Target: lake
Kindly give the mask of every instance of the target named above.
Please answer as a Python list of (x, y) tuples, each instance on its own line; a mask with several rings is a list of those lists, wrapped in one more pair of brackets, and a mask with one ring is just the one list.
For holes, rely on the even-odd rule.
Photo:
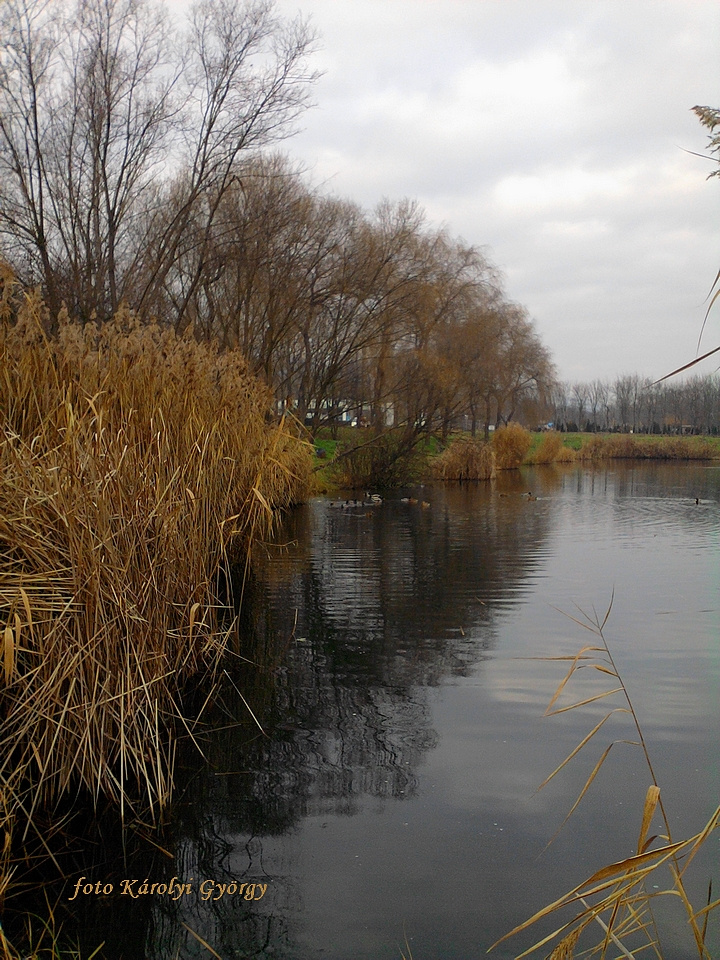
[[(319, 498), (292, 512), (274, 544), (259, 553), (256, 576), (246, 587), (237, 669), (228, 672), (222, 698), (197, 734), (205, 759), (186, 743), (181, 750), (173, 822), (160, 851), (129, 845), (125, 861), (77, 861), (79, 871), (97, 879), (190, 883), (191, 889), (176, 896), (78, 897), (74, 903), (87, 945), (106, 940), (108, 956), (153, 960), (211, 956), (202, 939), (221, 957), (296, 960), (397, 960), (410, 949), (415, 960), (483, 958), (492, 942), (606, 863), (634, 853), (650, 777), (639, 749), (627, 713), (615, 714), (579, 756), (542, 789), (536, 789), (620, 698), (602, 699), (553, 717), (542, 716), (568, 665), (558, 659), (598, 640), (575, 620), (608, 616), (604, 634), (642, 727), (676, 840), (701, 830), (720, 800), (720, 465), (616, 464), (595, 467), (570, 465), (508, 472), (491, 483), (398, 491), (376, 506), (341, 507)], [(667, 958), (695, 957), (682, 914), (667, 897), (656, 910)], [(689, 870), (689, 888), (700, 907), (714, 872), (714, 897), (720, 890), (718, 832)], [(558, 706), (610, 689), (613, 678), (586, 668)], [(595, 781), (568, 822), (561, 824), (609, 742), (616, 741)], [(510, 958), (551, 926), (501, 944), (491, 956)], [(715, 916), (708, 934), (714, 955), (720, 955), (720, 923)], [(430, 506), (400, 501), (412, 495)]]

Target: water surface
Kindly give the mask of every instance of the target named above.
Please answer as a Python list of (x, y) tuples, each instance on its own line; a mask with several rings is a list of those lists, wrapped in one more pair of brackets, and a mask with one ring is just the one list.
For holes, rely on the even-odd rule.
[[(239, 655), (249, 660), (233, 676), (263, 731), (229, 683), (202, 743), (206, 763), (192, 749), (183, 753), (169, 853), (144, 868), (156, 879), (193, 878), (193, 894), (178, 899), (82, 906), (86, 936), (106, 938), (117, 956), (158, 958), (211, 956), (189, 928), (222, 956), (292, 960), (398, 960), (406, 938), (416, 960), (481, 958), (494, 940), (605, 863), (634, 852), (649, 775), (637, 747), (617, 742), (580, 807), (546, 850), (607, 743), (636, 737), (626, 715), (618, 714), (580, 757), (539, 793), (536, 788), (618, 699), (544, 719), (543, 712), (568, 665), (556, 660), (598, 639), (574, 620), (609, 616), (604, 633), (639, 716), (676, 838), (700, 830), (720, 800), (720, 593), (720, 467), (653, 464), (531, 469), (482, 485), (401, 491), (377, 506), (343, 508), (318, 498), (293, 513), (248, 586)], [(196, 886), (203, 879), (268, 884), (260, 901), (229, 895), (203, 901)], [(697, 861), (691, 890), (702, 902), (711, 873), (720, 889), (718, 838)], [(682, 916), (673, 911), (662, 927), (668, 957), (692, 956)], [(577, 677), (577, 700), (608, 687), (611, 678), (588, 669)], [(513, 956), (531, 941), (522, 937), (495, 950), (498, 957)], [(427, 508), (400, 501), (409, 494), (431, 502)], [(720, 954), (717, 919), (710, 940)]]

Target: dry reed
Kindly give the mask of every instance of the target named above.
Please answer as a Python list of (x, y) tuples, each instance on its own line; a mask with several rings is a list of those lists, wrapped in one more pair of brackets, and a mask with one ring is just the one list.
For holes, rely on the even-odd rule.
[(238, 357), (155, 326), (143, 326), (125, 310), (104, 326), (82, 326), (62, 316), (56, 340), (46, 338), (44, 307), (37, 294), (26, 295), (13, 323), (6, 309), (0, 320), (0, 638), (3, 644), (0, 752), (0, 783), (9, 825), (16, 815), (30, 831), (35, 811), (77, 788), (118, 802), (123, 813), (142, 808), (157, 817), (172, 793), (174, 730), (180, 722), (182, 685), (192, 674), (213, 673), (232, 628), (232, 611), (220, 598), (218, 575), (230, 553), (247, 554), (254, 538), (266, 533), (275, 509), (299, 499), (310, 471), (310, 451), (283, 421), (278, 425), (269, 415), (271, 397)]
[[(649, 781), (641, 816), (636, 848), (632, 854), (601, 868), (557, 900), (540, 910), (498, 941), (493, 947), (536, 923), (569, 907), (573, 908), (574, 916), (518, 956), (517, 960), (556, 942), (548, 960), (568, 960), (573, 957), (583, 933), (598, 927), (603, 931), (599, 943), (587, 953), (606, 956), (611, 948), (614, 955), (632, 958), (649, 951), (661, 959), (663, 955), (654, 914), (664, 899), (679, 899), (685, 911), (688, 930), (699, 960), (710, 960), (707, 939), (708, 916), (720, 906), (720, 899), (712, 900), (712, 886), (706, 904), (698, 908), (691, 903), (686, 884), (686, 874), (691, 862), (720, 825), (720, 807), (716, 808), (707, 823), (694, 836), (678, 841), (673, 838), (668, 814), (665, 809), (651, 759), (634, 706), (605, 638), (604, 629), (613, 603), (601, 621), (597, 616), (569, 619), (591, 632), (595, 639), (572, 656), (552, 658), (568, 662), (568, 668), (549, 703), (545, 715), (553, 716), (591, 704), (608, 703), (607, 712), (542, 783), (540, 790), (557, 775), (586, 747), (615, 715), (629, 715), (633, 738), (613, 740), (605, 747), (564, 821), (572, 815), (599, 774), (614, 744), (627, 743), (640, 751)], [(607, 682), (603, 689), (562, 706), (562, 698), (579, 672), (584, 669), (597, 672)], [(669, 872), (669, 886), (661, 887), (661, 871)], [(652, 880), (652, 893), (647, 888), (647, 880)]]
[(79, 947), (67, 943), (61, 924), (55, 916), (56, 910), (48, 902), (47, 907), (47, 919), (31, 915), (25, 916), (25, 927), (22, 937), (22, 943), (10, 942), (0, 926), (0, 960), (91, 960), (102, 955), (103, 943), (87, 954), (82, 954)]
[(586, 439), (576, 457), (583, 460), (621, 459), (697, 460), (709, 460), (718, 458), (718, 447), (705, 439), (697, 437), (667, 436), (647, 436), (631, 434), (613, 434), (601, 436), (594, 435)]
[(565, 446), (561, 435), (555, 431), (549, 431), (543, 435), (541, 442), (529, 458), (527, 462), (534, 464), (547, 464), (557, 462), (570, 462), (576, 459), (575, 451)]
[(457, 437), (432, 463), (434, 475), (437, 479), (448, 481), (468, 481), (487, 480), (495, 477), (495, 458), (492, 445), (482, 440), (466, 437)]
[(517, 468), (522, 464), (532, 443), (532, 435), (519, 424), (512, 421), (505, 426), (500, 428), (494, 432), (492, 442), (495, 457), (496, 469), (500, 470)]

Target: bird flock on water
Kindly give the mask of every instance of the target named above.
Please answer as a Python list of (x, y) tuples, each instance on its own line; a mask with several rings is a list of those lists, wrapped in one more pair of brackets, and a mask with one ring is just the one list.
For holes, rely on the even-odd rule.
[[(343, 509), (362, 508), (380, 506), (383, 502), (383, 498), (378, 494), (366, 492), (363, 499), (330, 500), (329, 506), (335, 508)], [(419, 505), (422, 509), (430, 508), (430, 502), (412, 497), (404, 497), (398, 502), (409, 505)]]

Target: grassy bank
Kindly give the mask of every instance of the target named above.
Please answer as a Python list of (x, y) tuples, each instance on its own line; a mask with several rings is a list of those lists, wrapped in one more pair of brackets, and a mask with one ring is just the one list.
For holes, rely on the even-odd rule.
[[(577, 460), (635, 459), (685, 460), (703, 460), (720, 459), (720, 437), (673, 436), (609, 433), (558, 433), (550, 432), (532, 434), (532, 442), (526, 462), (531, 463)], [(548, 453), (552, 454), (546, 459)]]
[[(500, 470), (514, 469), (520, 466), (581, 461), (591, 462), (616, 459), (650, 459), (684, 461), (720, 459), (720, 437), (676, 436), (607, 433), (603, 434), (559, 433), (553, 431), (531, 433), (514, 422), (493, 433), (489, 442), (463, 434), (455, 435), (444, 449), (437, 441), (427, 442), (415, 452), (412, 468), (403, 475), (401, 469), (394, 485), (407, 485), (420, 479), (458, 481), (491, 479)], [(365, 488), (378, 485), (373, 478), (374, 465), (369, 456), (369, 451), (382, 452), (381, 445), (373, 446), (365, 432), (346, 427), (338, 441), (319, 436), (315, 445), (324, 452), (315, 460), (317, 492), (333, 491), (339, 487), (361, 486)], [(341, 465), (339, 459), (344, 451), (363, 444), (358, 454), (364, 457), (361, 469), (356, 470), (357, 478), (353, 477), (353, 460)], [(376, 478), (383, 473), (375, 471)]]
[[(181, 721), (183, 687), (192, 676), (211, 677), (232, 630), (232, 609), (222, 594), (220, 572), (230, 555), (247, 556), (254, 540), (267, 532), (275, 510), (304, 496), (311, 453), (287, 425), (269, 418), (271, 397), (238, 357), (156, 327), (141, 326), (127, 313), (100, 327), (62, 320), (56, 340), (46, 338), (43, 303), (31, 294), (12, 312), (7, 306), (0, 323), (0, 636), (3, 652), (0, 692), (0, 797), (6, 838), (32, 835), (35, 816), (76, 792), (117, 802), (123, 814), (141, 810), (157, 819), (172, 793), (175, 731)], [(5, 870), (0, 897), (10, 876)]]

